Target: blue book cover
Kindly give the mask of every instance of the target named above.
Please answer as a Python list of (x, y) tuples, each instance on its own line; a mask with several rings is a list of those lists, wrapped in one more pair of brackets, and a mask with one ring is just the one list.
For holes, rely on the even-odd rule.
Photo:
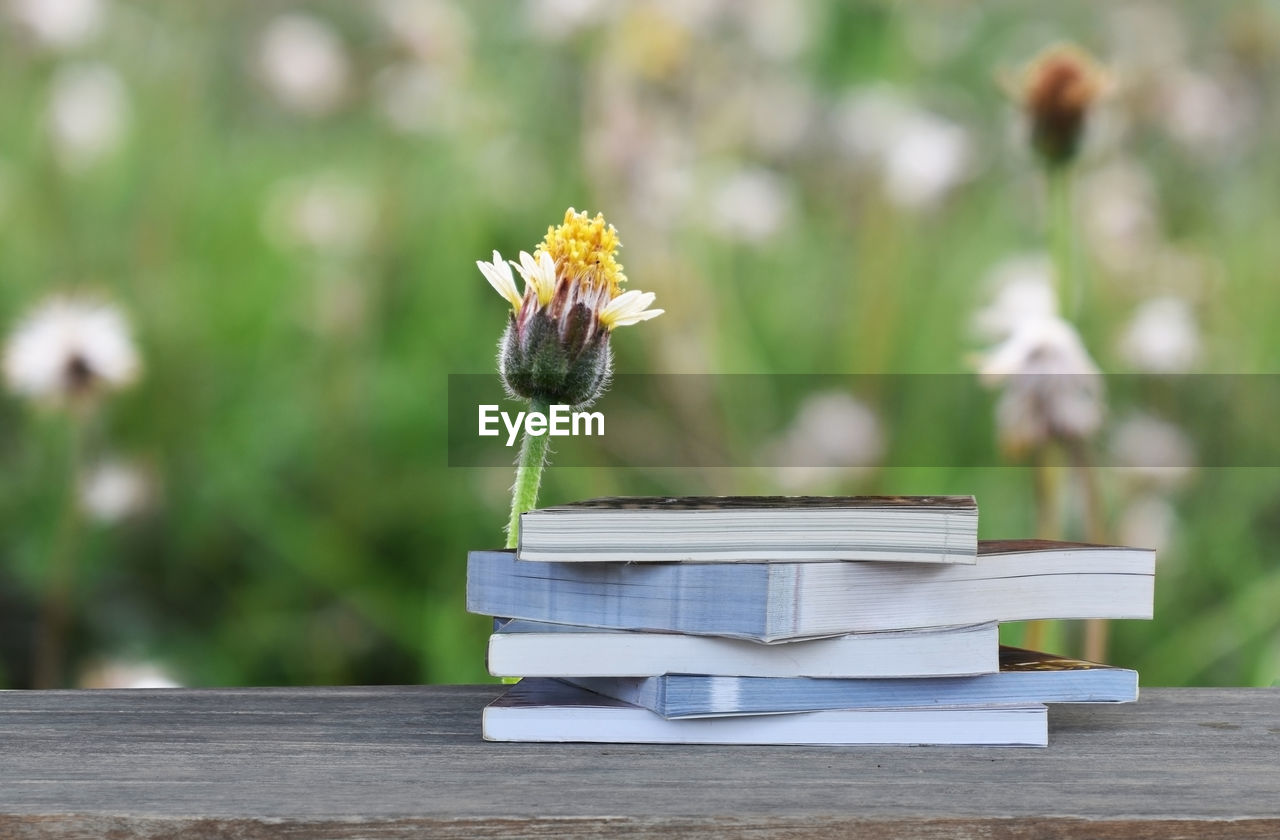
[(615, 743), (788, 745), (943, 745), (1046, 746), (1048, 735), (1045, 706), (832, 710), (783, 715), (740, 716), (671, 720), (644, 709), (550, 679), (532, 678), (521, 681), (483, 710), (482, 737), (492, 741)]
[(531, 562), (517, 560), (514, 551), (474, 551), (468, 557), (467, 609), (475, 613), (591, 627), (679, 632), (775, 642), (856, 633), (1052, 618), (1151, 618), (1153, 603), (1154, 552), (1143, 549), (1032, 541), (982, 542), (976, 564), (935, 565), (869, 562), (656, 564)]
[(638, 678), (572, 678), (567, 681), (597, 693), (648, 709), (667, 718), (770, 714), (839, 709), (993, 706), (1016, 706), (1039, 703), (1121, 703), (1138, 699), (1138, 677), (1135, 671), (1010, 647), (1001, 647), (999, 673), (960, 677), (865, 679), (725, 677), (721, 676), (678, 675)]

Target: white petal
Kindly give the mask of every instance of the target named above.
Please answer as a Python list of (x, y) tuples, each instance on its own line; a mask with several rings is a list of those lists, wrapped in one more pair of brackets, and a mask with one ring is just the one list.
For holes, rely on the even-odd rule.
[(653, 310), (648, 310), (626, 317), (615, 319), (613, 323), (613, 327), (626, 326), (648, 320), (663, 314), (666, 310), (658, 309)]
[(519, 253), (520, 263), (512, 262), (526, 282), (526, 292), (530, 287), (534, 290), (540, 303), (545, 304), (549, 302), (555, 289), (556, 281), (554, 262), (546, 252), (540, 253), (537, 260), (525, 250)]
[(493, 254), (493, 263), (477, 261), (477, 266), (490, 284), (497, 292), (511, 303), (514, 309), (518, 312), (521, 307), (522, 298), (517, 289), (510, 267), (502, 258), (499, 252), (495, 250)]
[(600, 312), (600, 320), (610, 328), (628, 325), (653, 318), (665, 310), (645, 310), (655, 299), (656, 295), (651, 292), (641, 292), (637, 290), (631, 290), (621, 294), (609, 302)]

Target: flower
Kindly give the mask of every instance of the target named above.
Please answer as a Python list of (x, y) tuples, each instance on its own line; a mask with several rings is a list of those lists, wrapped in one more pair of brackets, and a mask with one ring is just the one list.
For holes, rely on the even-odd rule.
[(926, 211), (941, 203), (955, 188), (972, 175), (974, 156), (970, 134), (961, 126), (939, 115), (917, 106), (895, 88), (880, 83), (852, 90), (835, 111), (834, 132), (843, 152), (855, 166), (879, 178), (884, 196), (895, 206), (908, 211)]
[(1167, 498), (1153, 494), (1144, 494), (1132, 499), (1124, 508), (1120, 515), (1118, 525), (1118, 540), (1124, 545), (1148, 547), (1156, 550), (1162, 559), (1162, 569), (1164, 565), (1164, 553), (1173, 541), (1179, 522), (1175, 507)]
[(997, 408), (997, 430), (1002, 446), (1014, 456), (1039, 448), (1051, 441), (1075, 441), (1091, 437), (1101, 425), (1104, 413), (1103, 384), (1100, 372), (1073, 326), (1056, 315), (1027, 320), (1010, 333), (1007, 339), (988, 352), (979, 364), (979, 379), (988, 386), (1004, 386)]
[(844, 480), (862, 473), (881, 462), (886, 450), (885, 434), (881, 419), (871, 407), (844, 391), (830, 390), (809, 395), (801, 403), (791, 424), (773, 441), (768, 450), (774, 466), (773, 477), (787, 492), (827, 492)]
[(340, 257), (358, 254), (364, 250), (374, 235), (378, 224), (378, 211), (376, 197), (369, 185), (353, 174), (331, 171), (285, 180), (273, 186), (266, 201), (262, 224), (265, 235), (279, 248), (308, 250), (320, 256)]
[(1124, 330), (1119, 343), (1120, 354), (1134, 369), (1154, 373), (1183, 373), (1193, 368), (1201, 355), (1201, 343), (1200, 332), (1190, 303), (1181, 297), (1166, 295), (1149, 299), (1141, 304)]
[(1052, 264), (1046, 254), (1015, 254), (1004, 259), (990, 270), (987, 283), (994, 289), (993, 301), (975, 313), (971, 321), (974, 332), (989, 340), (1003, 340), (1016, 331), (1019, 325), (1027, 321), (1056, 316), (1057, 302), (1053, 284)]
[(99, 63), (78, 63), (59, 68), (52, 81), (46, 120), (53, 148), (61, 165), (69, 172), (79, 172), (89, 168), (117, 148), (125, 135), (129, 120), (129, 100), (127, 88), (118, 73), (109, 66)]
[(145, 469), (122, 459), (110, 459), (100, 462), (80, 476), (78, 483), (78, 499), (81, 509), (94, 521), (104, 524), (113, 524), (141, 513), (149, 507), (154, 497), (154, 488), (152, 478)]
[(103, 302), (71, 297), (55, 297), (41, 306), (14, 330), (5, 346), (3, 362), (4, 374), (9, 386), (16, 394), (55, 406), (84, 404), (108, 391), (122, 388), (134, 383), (140, 372), (140, 364), (124, 314), (114, 306)]
[(1135, 413), (1127, 416), (1112, 431), (1110, 445), (1113, 464), (1123, 470), (1135, 483), (1158, 489), (1171, 490), (1185, 484), (1196, 466), (1196, 454), (1193, 444), (1182, 429), (1168, 421), (1146, 413)]
[(1020, 89), (1016, 93), (1030, 121), (1031, 144), (1047, 166), (1055, 167), (1070, 163), (1078, 152), (1086, 121), (1091, 109), (1106, 90), (1108, 83), (1107, 75), (1089, 53), (1071, 44), (1060, 44), (1048, 48), (1035, 58), (1023, 72)]
[[(513, 306), (508, 325), (500, 344), (499, 366), (506, 386), (515, 395), (548, 403), (582, 406), (594, 401), (602, 392), (611, 368), (610, 334), (613, 329), (657, 317), (663, 310), (649, 309), (655, 294), (620, 288), (627, 280), (615, 256), (619, 243), (616, 230), (599, 214), (592, 218), (569, 207), (561, 225), (548, 228), (547, 235), (532, 255), (521, 251), (519, 263), (507, 263), (496, 250), (492, 262), (477, 261), (477, 266), (493, 288)], [(513, 265), (525, 283), (523, 295), (518, 291), (511, 269)]]
[(1111, 273), (1131, 275), (1150, 267), (1162, 237), (1155, 184), (1143, 166), (1135, 161), (1119, 158), (1088, 172), (1081, 181), (1079, 218), (1083, 226), (1084, 239), (1092, 252)]
[(10, 14), (33, 35), (42, 46), (57, 50), (70, 50), (86, 44), (98, 35), (103, 27), (106, 10), (102, 0), (11, 0), (9, 7)]
[(261, 77), (268, 89), (282, 106), (297, 113), (309, 116), (318, 116), (331, 112), (343, 101), (349, 88), (350, 63), (341, 39), (328, 25), (319, 19), (299, 13), (288, 13), (275, 18), (264, 30), (260, 44), (258, 60)]
[(713, 230), (722, 237), (743, 242), (761, 242), (769, 239), (782, 229), (792, 212), (793, 200), (789, 183), (782, 177), (766, 169), (751, 166), (726, 175), (713, 187), (706, 216)]

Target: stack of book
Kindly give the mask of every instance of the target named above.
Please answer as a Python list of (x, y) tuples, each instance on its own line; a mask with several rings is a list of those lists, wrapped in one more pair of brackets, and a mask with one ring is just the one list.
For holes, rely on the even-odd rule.
[(483, 734), (489, 740), (657, 743), (835, 744), (1047, 744), (1046, 703), (1128, 702), (1137, 699), (1136, 672), (999, 645), (998, 623), (1038, 619), (1151, 618), (1155, 553), (1143, 549), (1028, 540), (977, 541), (977, 505), (971, 497), (605, 498), (525, 513), (517, 551), (472, 551), (468, 563), (467, 608), (497, 618), (487, 657), (492, 675), (524, 678), (484, 711)]

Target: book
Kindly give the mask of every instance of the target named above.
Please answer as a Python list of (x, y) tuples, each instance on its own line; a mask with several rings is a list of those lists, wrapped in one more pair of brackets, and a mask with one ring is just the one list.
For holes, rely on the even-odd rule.
[(521, 560), (545, 562), (798, 562), (842, 560), (974, 564), (976, 556), (978, 509), (973, 496), (936, 496), (774, 497), (611, 497), (528, 511), (521, 516), (518, 555)]
[(779, 642), (856, 633), (1051, 618), (1151, 618), (1153, 605), (1154, 553), (1149, 549), (1034, 541), (983, 541), (975, 565), (938, 565), (864, 562), (713, 564), (548, 563), (519, 561), (513, 551), (475, 551), (468, 558), (467, 609), (476, 613), (556, 623), (620, 629), (665, 631)]
[(1011, 647), (1001, 647), (999, 673), (971, 676), (906, 679), (893, 678), (849, 679), (773, 678), (676, 674), (641, 678), (576, 677), (569, 680), (579, 687), (650, 710), (667, 718), (773, 714), (838, 709), (903, 708), (981, 705), (985, 706), (1066, 703), (1122, 703), (1138, 699), (1138, 676), (1135, 671)]
[(488, 648), (488, 670), (495, 676), (530, 677), (569, 677), (656, 676), (669, 673), (761, 677), (903, 677), (973, 675), (995, 672), (998, 668), (998, 629), (995, 623), (917, 631), (873, 632), (794, 642), (786, 645), (766, 645), (751, 641), (710, 636), (603, 629), (513, 619), (491, 635)]
[(556, 680), (536, 678), (523, 680), (485, 708), (482, 718), (483, 738), (492, 741), (618, 743), (792, 745), (971, 745), (1046, 746), (1048, 736), (1046, 707), (1038, 704), (1023, 707), (844, 710), (809, 712), (787, 715), (746, 716), (668, 720), (646, 709), (599, 695)]

